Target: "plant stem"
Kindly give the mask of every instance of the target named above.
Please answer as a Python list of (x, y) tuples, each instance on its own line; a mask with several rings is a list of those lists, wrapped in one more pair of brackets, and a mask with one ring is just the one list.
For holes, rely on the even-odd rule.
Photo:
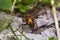
[(22, 32), (20, 32), (27, 40), (31, 40), (29, 38), (25, 36)]
[(22, 36), (24, 36), (27, 40), (31, 40), (23, 34), (23, 30), (21, 33), (20, 30), (18, 30)]
[(11, 26), (10, 27), (10, 28), (12, 32), (16, 38), (16, 40), (20, 40), (19, 39), (13, 30)]
[(14, 0), (13, 4), (11, 8), (11, 14), (13, 12), (16, 1), (17, 0)]
[(14, 17), (8, 21), (8, 27), (9, 27), (16, 38), (16, 40), (19, 40), (12, 27), (11, 26), (12, 21), (13, 23), (13, 19)]
[[(11, 8), (11, 12), (9, 16), (12, 16), (12, 12), (13, 12), (16, 1), (17, 0), (14, 0), (13, 4)], [(16, 38), (16, 40), (20, 40), (19, 39), (13, 30), (13, 28), (11, 26), (9, 27)], [(12, 21), (11, 20), (11, 22), (12, 22)], [(10, 22), (10, 24), (11, 24), (11, 23)]]
[(54, 18), (56, 30), (57, 32), (57, 39), (60, 40), (59, 31), (59, 26), (57, 17), (56, 8), (54, 4), (54, 0), (51, 0), (52, 8), (52, 13)]

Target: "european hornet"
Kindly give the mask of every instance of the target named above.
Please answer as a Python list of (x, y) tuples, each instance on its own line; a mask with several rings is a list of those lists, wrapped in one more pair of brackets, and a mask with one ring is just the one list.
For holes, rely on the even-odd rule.
[[(31, 27), (33, 31), (34, 29), (38, 28), (38, 26), (36, 22), (35, 23), (35, 19), (36, 19), (38, 15), (42, 14), (46, 11), (44, 9), (36, 8), (34, 9), (32, 10), (34, 11), (30, 10), (29, 11), (31, 12), (28, 12), (23, 15), (19, 15), (19, 18), (21, 16), (22, 17), (24, 22), (26, 22), (26, 25), (27, 23), (30, 27), (30, 29)], [(32, 11), (33, 13), (31, 13)]]

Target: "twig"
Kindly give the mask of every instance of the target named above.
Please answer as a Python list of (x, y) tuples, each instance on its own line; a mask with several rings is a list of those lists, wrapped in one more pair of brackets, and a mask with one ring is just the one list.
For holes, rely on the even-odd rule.
[(55, 24), (57, 33), (57, 36), (58, 40), (60, 40), (59, 31), (59, 26), (57, 18), (56, 8), (54, 4), (54, 0), (51, 0), (52, 9), (52, 13), (54, 17)]

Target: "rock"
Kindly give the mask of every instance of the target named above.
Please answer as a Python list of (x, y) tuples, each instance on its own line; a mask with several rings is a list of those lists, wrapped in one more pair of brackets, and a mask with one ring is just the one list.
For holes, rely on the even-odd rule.
[[(42, 34), (33, 34), (27, 31), (31, 31), (30, 28), (28, 26), (24, 26), (25, 29), (24, 29), (24, 32), (23, 32), (25, 35), (26, 36), (32, 40), (33, 39), (33, 40), (48, 40), (49, 39), (49, 37), (53, 36), (56, 37), (56, 36), (54, 32), (53, 29), (47, 29), (43, 31)], [(37, 24), (39, 27), (43, 25), (49, 25), (55, 22), (53, 21), (53, 17), (50, 16), (51, 13), (46, 15), (46, 14), (40, 16), (40, 18), (35, 19), (37, 23)], [(22, 18), (19, 18), (14, 16), (13, 21), (11, 25), (14, 31), (18, 29), (23, 30), (21, 28), (18, 27), (21, 26), (21, 24), (23, 24), (24, 22), (22, 21)], [(6, 28), (5, 30), (0, 33), (0, 38), (1, 40), (7, 40), (8, 35), (9, 37), (12, 37), (13, 34), (12, 33), (10, 29), (7, 30)], [(21, 35), (20, 32), (17, 31), (15, 32), (17, 35)], [(26, 38), (23, 35), (22, 40), (25, 40)], [(3, 15), (6, 15), (7, 16), (6, 18), (8, 19), (8, 16), (5, 13)], [(18, 36), (19, 39), (21, 36)], [(3, 21), (5, 18), (3, 18)], [(49, 15), (47, 16), (47, 15)], [(5, 16), (4, 17), (5, 17)], [(49, 16), (49, 17), (48, 17)], [(59, 17), (60, 17), (60, 16)], [(60, 21), (60, 20), (59, 21)], [(29, 29), (28, 29), (29, 28)]]
[[(37, 19), (34, 20), (37, 22), (38, 27), (42, 26), (43, 25), (49, 26), (50, 25), (54, 23), (54, 19), (52, 14), (50, 10), (46, 10), (46, 13), (42, 14), (44, 15), (39, 15)], [(60, 20), (60, 12), (58, 11), (57, 10), (57, 16), (59, 22)]]
[[(32, 40), (32, 39), (35, 40), (48, 40), (51, 36), (52, 38), (52, 36), (56, 38), (56, 36), (53, 30), (54, 30), (54, 28), (50, 28), (42, 32), (42, 34), (35, 34), (23, 32), (25, 36)], [(3, 40), (7, 40), (7, 37), (14, 37), (12, 35), (14, 34), (10, 33), (12, 32), (8, 30), (4, 30), (0, 35), (0, 39)], [(17, 34), (15, 35), (21, 35), (18, 31), (14, 32)], [(22, 40), (25, 40), (26, 39), (23, 35), (22, 38)], [(20, 38), (20, 36), (17, 37)]]
[(39, 18), (35, 19), (36, 22), (38, 26), (39, 27), (43, 25), (45, 25), (49, 22), (48, 21), (43, 15), (40, 15)]

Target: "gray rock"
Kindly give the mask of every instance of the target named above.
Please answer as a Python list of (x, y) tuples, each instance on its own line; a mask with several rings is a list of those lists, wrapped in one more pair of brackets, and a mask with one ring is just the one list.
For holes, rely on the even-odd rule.
[[(26, 35), (26, 36), (32, 40), (32, 39), (35, 40), (47, 40), (50, 39), (48, 38), (52, 36), (56, 37), (55, 33), (54, 33), (53, 29), (48, 29), (43, 31), (42, 34), (36, 34), (28, 33), (29, 30), (30, 32), (30, 29), (28, 30), (28, 27), (25, 26), (24, 28), (27, 28), (25, 29), (23, 30), (27, 30), (27, 32), (22, 32)], [(35, 19), (37, 23), (38, 26), (47, 25), (49, 25), (53, 23), (54, 21), (53, 22), (53, 17), (50, 16), (51, 12), (50, 14), (45, 15), (47, 14), (45, 14), (40, 16), (39, 18)], [(22, 18), (14, 17), (13, 22), (11, 25), (14, 31), (19, 28), (20, 25), (24, 23), (22, 20)], [(6, 30), (5, 30), (0, 33), (0, 39), (3, 40), (7, 40), (8, 35), (10, 37), (12, 37), (13, 34), (12, 33), (10, 29)], [(18, 31), (14, 32), (18, 35), (21, 35)], [(21, 40), (25, 40), (25, 39), (24, 35), (22, 38), (24, 38)], [(6, 16), (8, 15), (4, 14), (2, 15), (6, 15)], [(7, 18), (8, 20), (8, 17), (4, 17)], [(19, 36), (18, 36), (19, 38), (21, 37)], [(46, 16), (48, 15), (48, 17)], [(59, 17), (60, 17), (60, 16), (59, 15)], [(4, 21), (4, 18), (3, 19)], [(60, 19), (59, 18), (59, 20), (60, 20)], [(20, 28), (20, 30), (21, 30), (21, 29)]]

